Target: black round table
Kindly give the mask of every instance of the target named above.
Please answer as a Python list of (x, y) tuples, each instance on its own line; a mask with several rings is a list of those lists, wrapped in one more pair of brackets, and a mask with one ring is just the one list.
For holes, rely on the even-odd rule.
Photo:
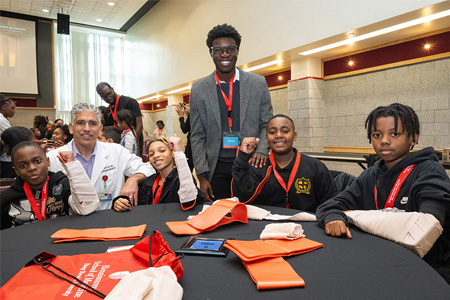
[[(390, 241), (363, 232), (352, 227), (352, 240), (328, 237), (316, 222), (301, 222), (307, 238), (323, 243), (323, 247), (317, 250), (285, 259), (305, 281), (305, 287), (297, 288), (258, 291), (250, 276), (238, 257), (231, 250), (227, 257), (187, 255), (181, 260), (185, 271), (180, 283), (184, 290), (183, 299), (406, 299), (450, 299), (450, 286), (427, 263), (406, 249)], [(131, 212), (118, 213), (112, 210), (100, 211), (88, 216), (70, 216), (12, 228), (1, 231), (1, 286), (5, 283), (31, 259), (43, 250), (58, 255), (72, 255), (84, 253), (101, 253), (106, 251), (108, 247), (134, 244), (139, 240), (111, 241), (85, 241), (53, 244), (50, 235), (62, 228), (80, 229), (138, 225), (147, 223), (146, 236), (154, 230), (160, 231), (172, 250), (176, 250), (189, 237), (174, 235), (164, 222), (186, 220), (187, 216), (198, 213), (202, 206), (184, 212), (177, 203), (133, 207)], [(241, 240), (256, 240), (268, 221), (259, 221), (249, 220), (248, 224), (235, 222), (218, 228), (211, 232), (205, 232), (199, 236), (222, 238), (233, 238)], [(274, 213), (292, 215), (299, 212), (291, 209), (263, 206)]]

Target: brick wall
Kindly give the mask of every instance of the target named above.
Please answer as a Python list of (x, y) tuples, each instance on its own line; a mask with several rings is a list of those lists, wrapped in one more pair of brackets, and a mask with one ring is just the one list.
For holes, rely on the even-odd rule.
[(450, 147), (450, 57), (433, 61), (415, 64), (371, 73), (324, 81), (324, 90), (326, 105), (326, 125), (327, 131), (326, 146), (369, 146), (364, 127), (364, 121), (370, 111), (380, 105), (386, 105), (397, 102), (411, 106), (418, 114), (421, 125), (421, 133), (419, 141), (419, 147), (432, 146), (436, 148)]

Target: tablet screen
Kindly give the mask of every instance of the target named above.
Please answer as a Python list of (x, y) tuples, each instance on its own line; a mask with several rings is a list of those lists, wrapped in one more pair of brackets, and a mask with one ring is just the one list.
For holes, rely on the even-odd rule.
[(189, 247), (192, 249), (196, 249), (215, 250), (219, 250), (224, 241), (208, 240), (197, 240)]

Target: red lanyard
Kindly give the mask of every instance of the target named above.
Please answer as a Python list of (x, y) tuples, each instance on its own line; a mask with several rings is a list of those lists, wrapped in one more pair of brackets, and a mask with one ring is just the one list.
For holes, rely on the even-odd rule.
[(216, 71), (215, 73), (216, 81), (221, 91), (223, 98), (228, 109), (228, 120), (230, 130), (232, 127), (232, 107), (233, 89), (234, 79), (236, 75), (235, 73), (231, 79), (229, 87), (229, 97), (227, 97), (223, 91), (221, 86), (219, 77), (218, 76)]
[(114, 126), (116, 127), (117, 126), (116, 121), (116, 116), (117, 108), (120, 96), (121, 95), (116, 94), (116, 101), (114, 111), (113, 113), (112, 109), (110, 105), (110, 110), (115, 122)]
[(273, 170), (276, 178), (280, 184), (286, 192), (286, 208), (290, 207), (289, 206), (288, 197), (288, 193), (291, 187), (297, 172), (299, 166), (301, 155), (298, 151), (294, 166), (292, 170), (289, 179), (287, 188), (283, 179), (276, 170), (276, 164), (274, 159), (273, 152), (271, 152), (269, 156), (269, 158), (273, 167)]
[[(415, 166), (415, 164), (412, 164), (403, 169), (403, 170), (397, 179), (389, 195), (388, 200), (387, 200), (384, 208), (392, 208), (394, 204), (400, 189), (404, 181), (411, 172)], [(374, 193), (376, 209), (378, 210), (377, 197), (377, 190), (378, 182), (379, 180), (377, 178), (377, 183), (374, 189)]]
[[(158, 174), (152, 187), (153, 201), (152, 203), (157, 205), (160, 199), (161, 193), (163, 189), (164, 181), (162, 184), (159, 188), (159, 190), (158, 188), (158, 184), (161, 178), (161, 176), (162, 175)], [(158, 189), (157, 193), (155, 196), (155, 192)]]
[(163, 129), (158, 129), (158, 136), (161, 136)]
[(42, 189), (40, 212), (38, 206), (38, 205), (34, 197), (31, 192), (29, 185), (25, 182), (23, 187), (29, 202), (35, 215), (39, 221), (42, 221), (47, 219), (45, 214), (47, 198), (48, 178), (45, 184)]

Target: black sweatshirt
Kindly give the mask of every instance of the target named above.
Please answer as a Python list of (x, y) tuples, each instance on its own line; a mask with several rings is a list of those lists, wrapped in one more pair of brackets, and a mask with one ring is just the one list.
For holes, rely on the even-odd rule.
[[(0, 193), (1, 209), (1, 229), (3, 229), (35, 221), (38, 221), (32, 209), (24, 190), (24, 181), (18, 176), (9, 189), (7, 189)], [(61, 171), (56, 173), (49, 172), (49, 177), (46, 210), (46, 218), (48, 219), (68, 215), (69, 213), (69, 207), (68, 200), (71, 193), (69, 180)], [(40, 191), (31, 190), (33, 196), (37, 199), (41, 199)]]
[[(319, 204), (336, 195), (337, 191), (334, 181), (328, 169), (323, 163), (316, 159), (302, 154), (300, 160), (300, 164), (293, 182), (288, 194), (288, 200), (289, 208), (297, 209), (314, 213)], [(232, 171), (233, 179), (233, 195), (238, 197), (241, 202), (247, 201), (255, 192), (258, 186), (265, 177), (269, 166), (271, 166), (270, 160), (267, 160), (267, 164), (262, 168), (256, 168), (249, 165), (248, 161), (252, 155), (244, 152), (240, 151), (234, 163)], [(269, 178), (258, 197), (253, 200), (251, 204), (256, 204), (286, 207), (286, 192), (277, 180), (272, 169)], [(284, 168), (280, 168), (277, 164), (276, 169), (284, 181), (287, 187), (290, 174), (294, 166), (298, 152), (294, 147), (294, 159)]]
[(384, 208), (387, 199), (397, 179), (404, 168), (412, 164), (416, 164), (414, 168), (401, 186), (393, 207), (410, 212), (419, 212), (432, 214), (440, 221), (444, 229), (443, 233), (435, 243), (432, 248), (423, 259), (434, 267), (445, 266), (450, 270), (450, 266), (444, 261), (445, 257), (450, 261), (450, 180), (441, 164), (439, 163), (432, 147), (428, 147), (416, 152), (412, 152), (405, 158), (396, 164), (388, 171), (383, 160), (377, 161), (373, 167), (367, 169), (345, 190), (338, 195), (319, 206), (316, 214), (319, 223), (323, 228), (329, 221), (338, 220), (347, 221), (343, 211), (350, 210), (376, 210), (374, 189), (378, 179), (377, 196), (378, 209)]

